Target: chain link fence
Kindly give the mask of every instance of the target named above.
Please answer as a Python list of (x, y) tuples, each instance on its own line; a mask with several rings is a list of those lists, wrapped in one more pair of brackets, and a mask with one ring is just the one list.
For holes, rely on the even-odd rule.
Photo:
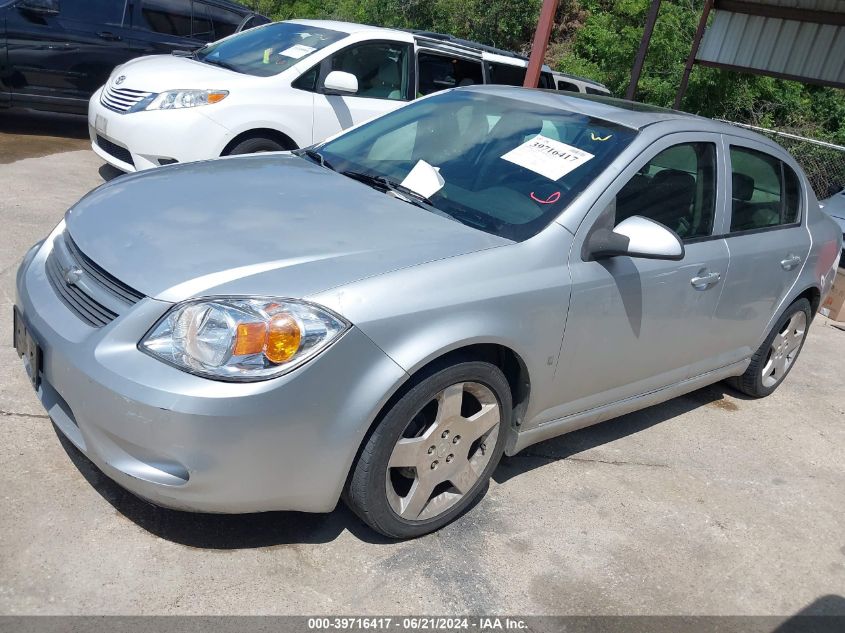
[(838, 145), (792, 134), (746, 124), (724, 121), (726, 123), (754, 131), (768, 137), (783, 146), (796, 160), (800, 164), (807, 176), (819, 200), (825, 199), (845, 188), (845, 147)]

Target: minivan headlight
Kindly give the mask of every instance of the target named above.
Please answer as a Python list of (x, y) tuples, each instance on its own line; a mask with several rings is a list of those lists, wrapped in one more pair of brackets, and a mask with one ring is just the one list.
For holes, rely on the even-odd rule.
[(174, 306), (138, 343), (141, 351), (188, 372), (213, 379), (231, 381), (257, 381), (277, 377), (298, 367), (324, 350), (349, 328), (349, 323), (325, 308), (305, 302), (287, 299), (222, 297), (202, 300), (193, 300)]
[(221, 101), (228, 96), (229, 92), (224, 90), (173, 90), (160, 93), (143, 109), (148, 110), (159, 110), (188, 108), (217, 103)]

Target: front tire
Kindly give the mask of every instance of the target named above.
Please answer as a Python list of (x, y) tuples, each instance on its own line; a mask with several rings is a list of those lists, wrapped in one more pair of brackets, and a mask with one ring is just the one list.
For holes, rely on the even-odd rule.
[(350, 508), (373, 529), (391, 538), (412, 538), (435, 531), (457, 518), (482, 494), (503, 452), (507, 429), (510, 425), (512, 405), (511, 392), (506, 378), (499, 368), (488, 362), (461, 362), (436, 372), (421, 380), (401, 397), (387, 413), (366, 442), (354, 466), (344, 497)]
[(267, 152), (283, 151), (287, 149), (279, 142), (269, 138), (261, 137), (251, 137), (240, 142), (229, 150), (227, 155), (237, 155)]
[(729, 384), (746, 395), (756, 398), (768, 396), (780, 385), (795, 363), (805, 341), (811, 320), (811, 305), (807, 299), (801, 298), (792, 303), (777, 321), (766, 339), (754, 355), (750, 364), (744, 374), (731, 380)]

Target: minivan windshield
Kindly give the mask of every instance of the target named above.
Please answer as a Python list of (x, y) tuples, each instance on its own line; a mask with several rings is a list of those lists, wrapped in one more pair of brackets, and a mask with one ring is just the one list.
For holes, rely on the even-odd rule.
[[(532, 237), (559, 215), (631, 142), (637, 131), (574, 111), (468, 89), (457, 89), (420, 100), (314, 148), (323, 165), (390, 193), (412, 190), (421, 193), (414, 202), (424, 202), (431, 210), (490, 233), (518, 241)], [(439, 187), (433, 169), (444, 183)]]
[(264, 77), (278, 74), (319, 50), (346, 37), (346, 33), (323, 28), (289, 22), (279, 22), (244, 31), (234, 36), (205, 46), (196, 52), (196, 60), (223, 67), (241, 73)]

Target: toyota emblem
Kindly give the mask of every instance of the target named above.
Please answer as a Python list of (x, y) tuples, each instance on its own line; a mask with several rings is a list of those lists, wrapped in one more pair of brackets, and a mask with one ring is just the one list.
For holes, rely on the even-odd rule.
[(115, 85), (120, 85), (125, 81), (126, 77), (125, 75), (120, 75), (115, 81)]

